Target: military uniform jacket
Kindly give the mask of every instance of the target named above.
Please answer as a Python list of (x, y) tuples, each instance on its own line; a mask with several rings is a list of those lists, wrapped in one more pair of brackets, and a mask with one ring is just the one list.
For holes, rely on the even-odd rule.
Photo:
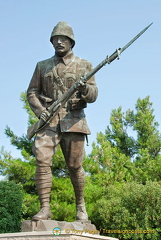
[[(67, 91), (74, 83), (80, 79), (80, 77), (85, 75), (92, 69), (92, 65), (89, 61), (79, 58), (74, 55), (71, 50), (65, 57), (61, 58), (55, 55), (55, 56), (43, 61), (37, 63), (35, 70), (27, 91), (27, 97), (29, 104), (31, 108), (38, 118), (40, 117), (41, 113), (55, 101), (61, 97), (63, 93)], [(65, 107), (61, 109), (59, 113), (51, 123), (48, 127), (49, 128), (54, 131), (60, 123), (60, 128), (61, 132), (78, 132), (86, 134), (91, 134), (87, 124), (85, 117), (84, 109), (87, 103), (91, 103), (95, 101), (97, 97), (98, 93), (95, 81), (94, 76), (88, 80), (86, 90), (82, 93), (77, 91), (68, 102)]]

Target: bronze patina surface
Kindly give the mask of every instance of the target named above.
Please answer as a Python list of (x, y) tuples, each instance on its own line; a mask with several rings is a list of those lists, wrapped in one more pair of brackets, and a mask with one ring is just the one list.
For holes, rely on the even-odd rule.
[[(62, 150), (69, 172), (75, 193), (76, 201), (76, 220), (88, 220), (88, 216), (86, 211), (84, 199), (84, 171), (82, 165), (84, 154), (84, 141), (86, 135), (90, 134), (90, 131), (86, 121), (84, 110), (88, 103), (93, 103), (97, 98), (98, 92), (95, 81), (94, 76), (83, 85), (79, 87), (79, 88), (64, 107), (60, 111), (48, 126), (39, 131), (36, 136), (33, 147), (33, 152), (36, 158), (36, 185), (41, 205), (41, 209), (31, 220), (46, 220), (51, 218), (50, 205), (50, 195), (52, 184), (52, 174), (51, 170), (52, 164), (52, 158), (56, 151), (59, 143)], [(35, 70), (27, 91), (27, 97), (31, 108), (37, 117), (45, 121), (48, 119), (49, 114), (48, 109), (52, 103), (58, 100), (64, 93), (70, 89), (72, 85), (89, 72), (92, 68), (91, 63), (74, 55), (73, 48), (75, 44), (74, 32), (67, 22), (59, 22), (53, 29), (50, 40), (55, 50), (55, 54), (53, 57), (37, 63)]]

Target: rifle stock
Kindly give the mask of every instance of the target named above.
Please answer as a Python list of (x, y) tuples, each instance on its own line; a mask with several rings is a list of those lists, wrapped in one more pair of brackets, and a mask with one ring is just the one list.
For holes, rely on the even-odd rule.
[(38, 130), (38, 128), (39, 130), (42, 125), (43, 127), (44, 121), (41, 119), (39, 120), (34, 124), (30, 127), (28, 128), (27, 133), (27, 138), (30, 140), (35, 134)]
[(127, 48), (137, 39), (154, 23), (151, 23), (138, 34), (129, 42), (122, 48), (117, 49), (111, 56), (108, 56), (99, 64), (87, 74), (86, 75), (81, 77), (79, 81), (74, 84), (67, 92), (62, 95), (62, 97), (55, 102), (50, 106), (48, 110), (49, 110), (50, 116), (47, 120), (47, 122), (45, 122), (41, 119), (36, 122), (35, 124), (28, 128), (27, 135), (27, 136), (29, 140), (39, 131), (48, 125), (65, 105), (66, 103), (76, 91), (77, 91), (78, 87), (82, 85), (82, 82), (85, 83), (97, 72), (104, 66), (108, 63), (109, 64), (117, 58), (118, 60), (119, 58), (121, 53)]

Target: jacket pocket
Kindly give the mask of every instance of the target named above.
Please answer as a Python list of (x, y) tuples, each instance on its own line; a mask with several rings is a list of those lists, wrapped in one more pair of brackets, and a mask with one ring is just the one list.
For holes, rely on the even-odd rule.
[(85, 114), (83, 110), (83, 109), (79, 110), (74, 110), (71, 112), (73, 117), (76, 118), (80, 119), (85, 118)]

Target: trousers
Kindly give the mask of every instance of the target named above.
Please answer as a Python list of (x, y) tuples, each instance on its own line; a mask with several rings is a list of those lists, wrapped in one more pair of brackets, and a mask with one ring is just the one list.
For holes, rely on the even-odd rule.
[(61, 133), (59, 128), (58, 126), (57, 130), (53, 131), (49, 128), (46, 129), (38, 133), (35, 139), (35, 141), (33, 145), (33, 152), (36, 157), (37, 162), (36, 163), (37, 166), (41, 166), (46, 167), (52, 166), (52, 158), (56, 151), (58, 147), (58, 144), (60, 144), (66, 163), (69, 169), (76, 169), (81, 168), (84, 157), (84, 152), (85, 154), (84, 148), (85, 134), (81, 133), (69, 132), (65, 132)]
[(52, 185), (52, 175), (51, 170), (52, 162), (52, 158), (56, 151), (59, 143), (60, 144), (66, 163), (68, 167), (70, 178), (74, 189), (76, 200), (76, 205), (79, 209), (80, 204), (84, 209), (84, 172), (82, 164), (84, 157), (84, 146), (85, 134), (69, 132), (70, 133), (61, 133), (59, 129), (53, 132), (50, 128), (42, 131), (37, 134), (33, 147), (33, 151), (35, 155), (37, 160), (36, 165), (37, 163), (36, 176), (36, 184), (42, 207), (45, 206), (49, 206), (49, 198)]

